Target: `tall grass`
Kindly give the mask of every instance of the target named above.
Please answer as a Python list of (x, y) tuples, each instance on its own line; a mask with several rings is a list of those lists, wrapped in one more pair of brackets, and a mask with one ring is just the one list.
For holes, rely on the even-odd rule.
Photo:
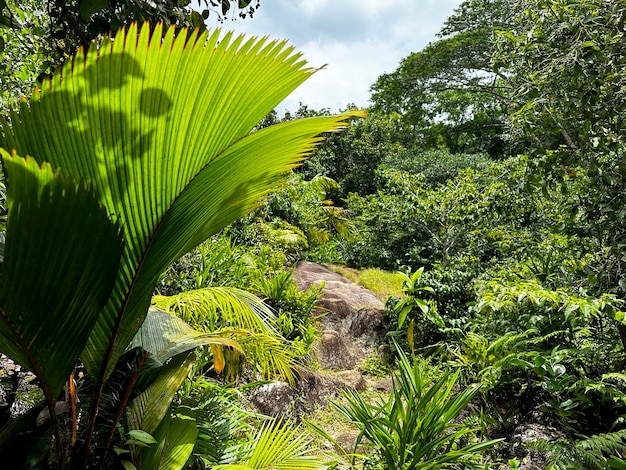
[(377, 268), (370, 268), (359, 270), (349, 268), (337, 265), (328, 265), (329, 269), (372, 291), (380, 300), (384, 302), (391, 296), (396, 296), (400, 295), (403, 285), (403, 281), (396, 273), (387, 271)]

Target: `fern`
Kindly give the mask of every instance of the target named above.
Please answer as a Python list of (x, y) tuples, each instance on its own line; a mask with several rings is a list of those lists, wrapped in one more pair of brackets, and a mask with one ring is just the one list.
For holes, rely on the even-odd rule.
[(530, 445), (537, 450), (548, 455), (546, 470), (574, 470), (583, 468), (591, 470), (604, 470), (609, 468), (609, 460), (616, 458), (622, 458), (626, 456), (624, 450), (626, 446), (626, 429), (614, 432), (587, 437), (574, 441), (569, 441), (565, 439), (560, 439), (552, 441), (536, 441)]

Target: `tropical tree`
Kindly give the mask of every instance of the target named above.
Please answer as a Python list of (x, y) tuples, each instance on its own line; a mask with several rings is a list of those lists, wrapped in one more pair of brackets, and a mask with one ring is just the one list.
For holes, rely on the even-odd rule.
[(399, 142), (399, 135), (397, 131), (395, 119), (387, 115), (376, 113), (370, 113), (366, 119), (356, 120), (341, 134), (331, 135), (315, 153), (302, 167), (301, 171), (309, 181), (319, 175), (331, 178), (340, 184), (339, 196), (345, 196), (352, 192), (364, 196), (376, 192), (375, 170), (385, 158), (400, 151), (404, 148)]
[(507, 27), (510, 21), (510, 0), (467, 0), (447, 19), (436, 40), (420, 51), (412, 53), (404, 59), (395, 71), (380, 76), (372, 87), (374, 109), (389, 114), (398, 113), (405, 145), (432, 148), (445, 148), (454, 153), (471, 153), (484, 152), (494, 156), (505, 155), (504, 123), (506, 99), (508, 95), (502, 81), (492, 70), (491, 60), (494, 47), (493, 35), (496, 30)]
[[(246, 212), (320, 141), (319, 133), (340, 129), (357, 111), (338, 116), (296, 120), (250, 133), (258, 122), (314, 71), (287, 43), (226, 34), (170, 29), (146, 25), (126, 28), (71, 60), (2, 123), (2, 159), (6, 173), (9, 210), (4, 258), (0, 274), (0, 350), (35, 374), (45, 397), (45, 407), (37, 408), (4, 429), (0, 439), (5, 453), (13, 456), (16, 468), (24, 464), (16, 443), (35, 449), (22, 433), (26, 428), (54, 438), (42, 440), (44, 460), (61, 468), (101, 468), (111, 466), (113, 444), (131, 446), (133, 459), (142, 443), (136, 432), (143, 431), (165, 439), (175, 435), (185, 453), (194, 439), (193, 421), (179, 415), (166, 419), (173, 392), (184, 378), (190, 360), (186, 351), (197, 345), (219, 341), (234, 349), (238, 344), (193, 330), (170, 314), (148, 311), (155, 284), (167, 265)], [(41, 408), (47, 409), (47, 425), (36, 428), (34, 423)], [(68, 421), (59, 416), (69, 407)], [(166, 399), (154, 399), (167, 389)], [(57, 400), (65, 387), (64, 400)]]
[(570, 224), (573, 229), (594, 239), (596, 260), (588, 266), (590, 284), (598, 294), (602, 292), (626, 293), (626, 285), (623, 281), (626, 274), (625, 256), (626, 236), (623, 220), (626, 197), (625, 187), (626, 169), (624, 151), (625, 105), (624, 85), (626, 78), (626, 46), (624, 26), (626, 7), (623, 2), (606, 2), (599, 0), (572, 2), (561, 0), (529, 0), (516, 3), (515, 20), (511, 29), (500, 33), (495, 63), (511, 87), (510, 130), (529, 143), (529, 150), (536, 158), (540, 183), (544, 186), (552, 181), (561, 182), (566, 190), (574, 180), (583, 183), (586, 189), (581, 192), (579, 208), (585, 215), (585, 224)]
[(562, 0), (523, 0), (515, 4), (513, 21), (510, 28), (499, 31), (494, 65), (506, 78), (511, 90), (511, 132), (521, 133), (533, 151), (558, 150), (563, 145), (563, 151), (559, 153), (560, 163), (573, 166), (580, 164), (587, 166), (601, 153), (621, 147), (624, 122), (624, 99), (623, 93), (625, 53), (623, 24), (626, 13), (626, 6), (621, 2), (604, 2), (600, 0), (586, 0), (578, 2), (569, 2)]
[(43, 32), (42, 25), (45, 21), (45, 14), (32, 3), (21, 4), (19, 9), (13, 8), (10, 15), (1, 16), (8, 10), (0, 9), (0, 108), (14, 107), (20, 99), (28, 94), (41, 70), (45, 68), (45, 57), (37, 52), (40, 45), (39, 35)]

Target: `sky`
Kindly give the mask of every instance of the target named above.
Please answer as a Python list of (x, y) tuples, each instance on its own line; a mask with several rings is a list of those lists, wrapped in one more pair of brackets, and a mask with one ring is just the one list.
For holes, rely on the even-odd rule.
[(332, 112), (337, 112), (352, 104), (362, 107), (369, 106), (370, 88), (381, 74), (392, 72), (400, 65), (401, 60), (413, 52), (419, 51), (430, 42), (436, 40), (436, 35), (445, 20), (460, 4), (462, 0), (261, 0), (260, 7), (252, 18), (228, 20), (220, 27), (238, 32), (278, 39), (286, 39), (300, 51), (311, 67), (327, 66), (311, 77), (277, 108), (279, 116), (283, 116), (285, 110), (297, 111), (300, 102), (315, 110), (327, 108)]

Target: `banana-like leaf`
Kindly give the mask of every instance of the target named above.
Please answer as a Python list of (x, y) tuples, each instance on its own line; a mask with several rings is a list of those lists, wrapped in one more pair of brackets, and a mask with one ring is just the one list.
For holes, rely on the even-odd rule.
[(142, 462), (142, 468), (147, 469), (170, 470), (180, 470), (184, 467), (192, 452), (198, 435), (198, 430), (196, 426), (196, 422), (194, 418), (181, 414), (174, 416), (169, 416), (163, 420), (154, 434), (157, 444), (151, 446), (143, 450), (141, 458)]
[(153, 288), (161, 272), (174, 260), (253, 207), (264, 193), (279, 181), (284, 172), (298, 163), (316, 146), (319, 134), (345, 127), (347, 118), (360, 114), (356, 111), (339, 116), (297, 120), (251, 133), (256, 124), (314, 71), (286, 43), (219, 33), (178, 32), (170, 28), (163, 37), (162, 25), (133, 27), (119, 31), (115, 38), (78, 55), (49, 81), (0, 128), (4, 147), (64, 169), (67, 175), (86, 180), (96, 189), (106, 210), (122, 227), (125, 235), (122, 262), (113, 292), (88, 341), (81, 358), (91, 376), (107, 377), (146, 317)]
[(4, 259), (0, 273), (0, 351), (36, 374), (48, 401), (53, 403), (74, 367), (101, 310), (110, 296), (120, 259), (122, 241), (117, 228), (109, 219), (92, 191), (60, 171), (55, 172), (49, 164), (38, 165), (33, 158), (24, 159), (0, 150), (7, 178), (9, 212)]

